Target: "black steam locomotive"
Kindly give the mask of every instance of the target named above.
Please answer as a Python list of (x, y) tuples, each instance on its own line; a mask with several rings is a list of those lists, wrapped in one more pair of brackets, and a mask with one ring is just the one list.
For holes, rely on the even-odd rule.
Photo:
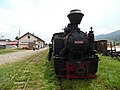
[(59, 78), (94, 78), (96, 77), (95, 73), (97, 72), (98, 62), (98, 57), (95, 52), (94, 49), (94, 35), (92, 30), (92, 26), (90, 29), (91, 29), (88, 34), (80, 30), (80, 28), (78, 28), (78, 23), (79, 25), (81, 21), (84, 14), (82, 14), (80, 10), (76, 9), (75, 10), (71, 10), (67, 17), (69, 18), (70, 22), (67, 26), (67, 27), (64, 28), (64, 32), (57, 33), (53, 34), (52, 40), (52, 44), (50, 45), (49, 56), (49, 61), (50, 59), (53, 51), (54, 60), (54, 64), (55, 72)]

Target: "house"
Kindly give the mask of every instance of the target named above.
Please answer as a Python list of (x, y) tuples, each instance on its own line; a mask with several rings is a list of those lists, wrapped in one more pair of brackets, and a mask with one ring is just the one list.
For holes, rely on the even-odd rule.
[(6, 49), (6, 45), (8, 42), (8, 40), (4, 39), (0, 39), (0, 49)]
[(6, 48), (17, 48), (18, 46), (18, 41), (11, 41), (6, 44)]
[(0, 49), (4, 49), (17, 48), (18, 44), (18, 42), (16, 41), (11, 41), (8, 39), (0, 39)]
[(18, 39), (19, 44), (18, 45), (19, 48), (25, 48), (29, 49), (38, 48), (38, 49), (44, 47), (45, 41), (40, 38), (37, 36), (35, 36), (35, 35), (28, 32), (27, 33), (20, 37)]

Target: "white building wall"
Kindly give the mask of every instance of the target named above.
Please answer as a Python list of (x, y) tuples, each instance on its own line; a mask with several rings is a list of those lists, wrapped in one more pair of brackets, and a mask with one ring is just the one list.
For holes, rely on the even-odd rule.
[[(36, 38), (33, 36), (29, 34), (26, 35), (19, 40), (19, 42), (24, 43), (25, 42), (29, 42), (27, 43), (32, 42), (36, 41), (37, 43), (37, 38)], [(30, 36), (30, 38), (27, 37)]]
[[(44, 44), (42, 41), (38, 41), (38, 39), (30, 34), (28, 34), (19, 39), (19, 48), (28, 47), (29, 42), (35, 42), (36, 46), (37, 49), (38, 47), (41, 48), (45, 45)], [(30, 36), (30, 38), (27, 37)]]

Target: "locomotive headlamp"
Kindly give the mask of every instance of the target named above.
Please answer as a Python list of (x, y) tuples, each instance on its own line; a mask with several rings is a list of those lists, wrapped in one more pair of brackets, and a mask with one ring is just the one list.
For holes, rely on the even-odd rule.
[(82, 14), (80, 10), (76, 9), (72, 10), (71, 10), (69, 14), (67, 16), (72, 24), (80, 24), (81, 21), (83, 16), (85, 15), (83, 14)]

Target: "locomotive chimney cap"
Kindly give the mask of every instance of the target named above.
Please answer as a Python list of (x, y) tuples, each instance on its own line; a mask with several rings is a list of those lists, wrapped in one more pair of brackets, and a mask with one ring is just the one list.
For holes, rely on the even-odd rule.
[(81, 10), (77, 9), (73, 9), (75, 10), (71, 10), (70, 13), (81, 13)]
[(69, 14), (66, 16), (68, 17), (70, 22), (73, 24), (80, 24), (81, 21), (83, 16), (85, 15), (81, 13), (81, 10), (77, 9), (73, 9), (75, 10), (71, 10)]

